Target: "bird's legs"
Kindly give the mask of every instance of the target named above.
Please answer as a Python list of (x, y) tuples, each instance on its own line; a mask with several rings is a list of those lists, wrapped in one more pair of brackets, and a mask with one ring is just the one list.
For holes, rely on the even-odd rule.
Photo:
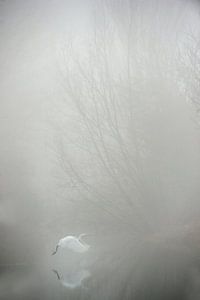
[(55, 255), (57, 253), (58, 249), (59, 246), (57, 244), (56, 249), (52, 254), (53, 255)]
[(58, 272), (58, 271), (53, 269), (52, 271), (57, 275), (57, 279), (60, 280), (61, 280), (61, 278)]

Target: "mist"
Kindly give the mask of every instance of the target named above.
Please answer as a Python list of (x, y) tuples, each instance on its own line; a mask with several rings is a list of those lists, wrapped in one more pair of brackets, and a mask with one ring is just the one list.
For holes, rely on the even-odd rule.
[[(157, 0), (143, 1), (139, 0), (59, 1), (50, 0), (36, 1), (26, 0), (10, 1), (0, 1), (0, 60), (1, 64), (0, 79), (0, 133), (1, 137), (0, 160), (1, 165), (0, 238), (0, 298), (5, 299), (188, 299), (199, 299), (200, 268), (199, 263), (200, 241), (199, 237), (200, 225), (199, 183), (200, 177), (200, 103), (199, 99), (200, 67), (200, 5), (198, 1), (186, 0), (167, 1)], [(84, 253), (65, 247), (56, 248), (62, 237), (75, 236)], [(84, 233), (83, 240), (77, 238)], [(58, 253), (51, 255), (55, 248)]]

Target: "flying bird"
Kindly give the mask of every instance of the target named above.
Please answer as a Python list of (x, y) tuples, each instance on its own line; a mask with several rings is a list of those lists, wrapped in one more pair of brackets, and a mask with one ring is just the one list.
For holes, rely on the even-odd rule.
[(82, 253), (89, 251), (90, 245), (86, 244), (82, 239), (83, 237), (87, 235), (87, 234), (83, 233), (85, 234), (80, 234), (78, 237), (70, 235), (67, 236), (59, 240), (58, 245), (57, 243), (55, 251), (51, 254), (54, 255), (57, 253), (57, 252), (59, 248), (67, 248), (73, 251), (73, 252)]

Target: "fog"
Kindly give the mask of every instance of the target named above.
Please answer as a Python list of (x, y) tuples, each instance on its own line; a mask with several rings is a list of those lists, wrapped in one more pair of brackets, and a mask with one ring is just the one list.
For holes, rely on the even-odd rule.
[[(200, 239), (200, 206), (199, 202), (200, 158), (200, 5), (198, 1), (186, 0), (101, 0), (97, 1), (45, 0), (41, 1), (21, 0), (13, 1), (0, 1), (0, 60), (1, 64), (0, 79), (0, 135), (1, 139), (0, 156), (1, 195), (0, 208), (0, 298), (5, 299), (162, 299), (199, 299), (200, 268), (199, 263)], [(85, 253), (77, 253), (66, 248), (60, 249), (56, 255), (51, 255), (60, 239), (69, 235), (77, 237), (85, 232), (83, 245), (90, 245)]]

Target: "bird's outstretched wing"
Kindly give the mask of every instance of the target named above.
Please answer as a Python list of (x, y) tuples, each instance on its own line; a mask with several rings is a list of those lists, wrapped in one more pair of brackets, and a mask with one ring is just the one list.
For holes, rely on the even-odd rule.
[(78, 236), (78, 240), (81, 241), (83, 237), (90, 235), (91, 234), (85, 233), (83, 233)]

